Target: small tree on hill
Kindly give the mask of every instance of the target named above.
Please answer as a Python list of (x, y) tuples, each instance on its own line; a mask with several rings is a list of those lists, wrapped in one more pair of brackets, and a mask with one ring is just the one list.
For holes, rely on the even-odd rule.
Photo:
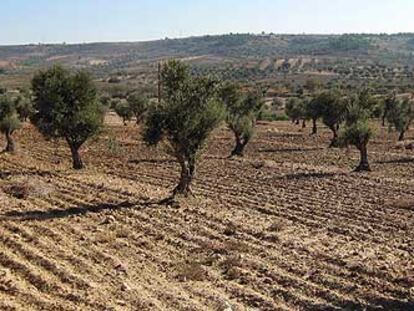
[(136, 119), (136, 123), (139, 124), (143, 119), (144, 115), (147, 111), (149, 106), (149, 100), (147, 96), (141, 95), (137, 93), (134, 93), (129, 96), (128, 95), (127, 101), (129, 105), (131, 112), (135, 117)]
[(165, 64), (161, 72), (161, 77), (163, 100), (150, 108), (145, 124), (144, 139), (149, 145), (155, 145), (165, 139), (169, 153), (175, 157), (181, 166), (181, 178), (173, 193), (175, 195), (179, 194), (187, 196), (192, 193), (191, 185), (196, 171), (197, 160), (210, 134), (222, 121), (224, 114), (224, 109), (218, 97), (218, 83), (209, 78), (195, 78), (191, 77), (189, 68), (181, 62), (172, 60)]
[(115, 104), (114, 105), (114, 109), (117, 115), (122, 119), (124, 126), (128, 125), (127, 124), (127, 122), (131, 121), (133, 114), (132, 110), (128, 102), (124, 100), (117, 100)]
[(330, 91), (328, 92), (324, 92), (317, 96), (316, 100), (319, 102), (320, 114), (322, 121), (332, 132), (333, 136), (329, 147), (338, 147), (338, 133), (341, 122), (343, 122), (346, 110), (346, 103), (341, 97), (340, 93), (337, 91)]
[(16, 148), (14, 140), (12, 136), (15, 130), (19, 129), (21, 127), (21, 123), (16, 108), (15, 102), (9, 96), (5, 95), (0, 95), (0, 131), (4, 134), (6, 138), (7, 144), (4, 150), (6, 152), (15, 152)]
[(393, 101), (387, 114), (387, 119), (390, 125), (396, 129), (399, 133), (399, 141), (404, 140), (405, 134), (409, 128), (414, 119), (414, 101), (413, 101), (406, 98), (402, 100), (397, 100)]
[(44, 136), (51, 138), (64, 137), (70, 148), (72, 156), (74, 169), (82, 169), (84, 165), (81, 159), (79, 152), (80, 147), (85, 143), (87, 139), (96, 134), (100, 130), (103, 121), (101, 105), (91, 76), (84, 71), (72, 72), (60, 66), (55, 66), (48, 70), (38, 72), (34, 77), (32, 81), (32, 86), (36, 113), (33, 116), (32, 121)]
[(231, 153), (231, 156), (243, 156), (245, 147), (253, 136), (256, 123), (259, 114), (262, 107), (262, 98), (258, 92), (250, 92), (247, 94), (243, 94), (237, 85), (228, 83), (223, 86), (220, 92), (221, 98), (226, 108), (226, 121), (229, 127), (234, 134), (236, 142), (235, 147)]

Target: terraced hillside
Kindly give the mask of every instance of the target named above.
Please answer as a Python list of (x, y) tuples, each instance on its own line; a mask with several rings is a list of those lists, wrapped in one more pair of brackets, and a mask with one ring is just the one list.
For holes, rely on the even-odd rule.
[[(195, 186), (197, 197), (167, 205), (159, 201), (168, 195), (178, 177), (178, 168), (175, 162), (161, 151), (147, 148), (138, 138), (139, 129), (133, 126), (124, 127), (117, 122), (110, 123), (103, 134), (82, 150), (89, 169), (80, 173), (70, 170), (68, 151), (63, 143), (46, 142), (29, 125), (19, 132), (20, 154), (0, 156), (1, 187), (0, 264), (0, 310), (386, 310), (414, 310), (414, 152), (395, 148), (395, 136), (383, 128), (371, 145), (371, 159), (374, 172), (362, 175), (349, 172), (358, 159), (358, 153), (326, 149), (330, 133), (325, 130), (319, 137), (311, 137), (288, 123), (262, 124), (244, 159), (227, 159), (233, 143), (231, 134), (224, 129), (217, 132), (214, 141), (202, 160)], [(31, 192), (21, 200), (11, 196), (14, 184), (30, 184)]]

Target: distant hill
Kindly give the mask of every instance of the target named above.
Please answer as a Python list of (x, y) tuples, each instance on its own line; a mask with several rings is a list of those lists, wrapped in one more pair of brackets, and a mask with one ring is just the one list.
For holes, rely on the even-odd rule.
[(231, 34), (226, 35), (195, 37), (180, 39), (169, 39), (147, 42), (103, 43), (79, 44), (57, 44), (13, 46), (0, 46), (0, 69), (12, 71), (42, 66), (58, 62), (74, 66), (94, 68), (98, 71), (104, 71), (127, 68), (140, 63), (170, 57), (193, 57), (209, 55), (214, 57), (242, 59), (273, 57), (315, 56), (348, 57), (394, 58), (402, 61), (406, 58), (412, 58), (414, 51), (414, 34), (376, 35), (359, 35), (355, 34), (343, 35), (283, 35), (265, 34), (261, 35), (245, 34)]

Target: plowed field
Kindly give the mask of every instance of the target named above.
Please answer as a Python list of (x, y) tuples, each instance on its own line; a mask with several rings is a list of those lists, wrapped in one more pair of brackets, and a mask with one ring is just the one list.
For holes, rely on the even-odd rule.
[(373, 172), (368, 174), (353, 173), (352, 168), (358, 164), (358, 152), (327, 148), (330, 133), (324, 128), (316, 138), (288, 123), (259, 124), (257, 135), (242, 159), (227, 159), (233, 143), (231, 133), (224, 129), (218, 130), (200, 162), (194, 187), (196, 197), (166, 205), (160, 202), (174, 186), (179, 175), (178, 165), (161, 149), (147, 148), (140, 139), (138, 127), (111, 123), (100, 136), (83, 148), (82, 153), (88, 168), (80, 173), (70, 169), (69, 151), (64, 143), (47, 142), (29, 125), (16, 134), (20, 147), (19, 153), (12, 155), (0, 154), (0, 181), (3, 188), (14, 183), (30, 182), (33, 192), (26, 198), (18, 199), (5, 192), (0, 194), (1, 209), (0, 230), (0, 310), (317, 310), (414, 310), (414, 151), (394, 148), (396, 135), (383, 128), (370, 145), (370, 158)]

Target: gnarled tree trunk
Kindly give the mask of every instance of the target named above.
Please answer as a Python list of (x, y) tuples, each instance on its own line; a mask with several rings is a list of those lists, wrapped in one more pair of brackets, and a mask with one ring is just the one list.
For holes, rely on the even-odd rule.
[(367, 144), (365, 143), (360, 144), (362, 145), (357, 146), (360, 152), (360, 162), (358, 166), (355, 170), (356, 172), (367, 171), (371, 171), (370, 166), (368, 160)]
[(12, 136), (12, 132), (7, 130), (5, 134), (7, 143), (5, 150), (3, 151), (8, 152), (15, 152), (16, 150), (16, 148), (14, 140)]
[(248, 139), (244, 138), (242, 138), (239, 134), (235, 133), (236, 146), (235, 147), (232, 151), (231, 153), (231, 157), (234, 156), (238, 156), (243, 157), (244, 153), (245, 146), (247, 145), (248, 141)]
[(302, 128), (306, 128), (306, 120), (302, 120)]
[(318, 130), (317, 125), (317, 121), (316, 119), (312, 119), (312, 135), (316, 135)]
[(79, 151), (80, 146), (77, 146), (73, 144), (69, 144), (71, 152), (73, 163), (73, 169), (79, 170), (84, 168), (84, 165), (80, 156)]
[(405, 130), (404, 130), (400, 132), (398, 140), (401, 141), (403, 141), (405, 137)]
[(329, 146), (329, 148), (337, 147), (338, 145), (338, 130), (336, 126), (332, 126), (334, 127), (330, 127), (331, 131), (333, 132), (333, 136), (331, 140), (331, 142)]
[(179, 183), (173, 192), (173, 196), (179, 195), (188, 196), (192, 194), (193, 194), (192, 187), (192, 183), (195, 173), (195, 165), (194, 160), (190, 160), (182, 159), (180, 156), (178, 159), (180, 163), (181, 167), (181, 172), (180, 179)]

